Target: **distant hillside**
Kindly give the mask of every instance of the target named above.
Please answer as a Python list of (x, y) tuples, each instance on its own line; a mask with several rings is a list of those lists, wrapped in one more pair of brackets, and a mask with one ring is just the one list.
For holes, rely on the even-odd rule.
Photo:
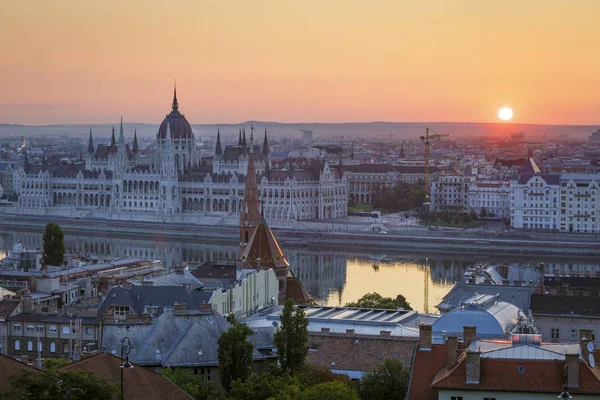
[[(245, 126), (247, 135), (252, 124), (257, 128), (255, 132), (259, 138), (263, 138), (265, 126), (269, 132), (269, 137), (300, 137), (300, 129), (306, 129), (313, 130), (315, 139), (325, 140), (329, 137), (338, 136), (372, 138), (392, 135), (396, 138), (403, 139), (416, 138), (423, 134), (427, 126), (437, 132), (476, 138), (494, 135), (507, 135), (513, 132), (524, 132), (527, 137), (548, 138), (557, 137), (573, 139), (584, 139), (599, 127), (595, 126), (573, 125), (500, 124), (492, 123), (412, 122), (361, 122), (339, 123), (284, 123), (274, 122), (248, 121), (240, 124), (192, 124), (196, 137), (207, 138), (215, 138), (218, 126), (225, 139), (236, 137), (240, 126)], [(54, 136), (65, 135), (71, 137), (88, 137), (90, 125), (57, 125), (33, 126), (6, 124), (0, 124), (0, 136), (27, 136), (31, 135), (42, 136)], [(152, 137), (158, 129), (158, 124), (130, 123), (124, 125), (126, 137), (132, 137), (135, 127), (140, 137)], [(91, 125), (94, 137), (109, 138), (111, 134), (112, 124)]]

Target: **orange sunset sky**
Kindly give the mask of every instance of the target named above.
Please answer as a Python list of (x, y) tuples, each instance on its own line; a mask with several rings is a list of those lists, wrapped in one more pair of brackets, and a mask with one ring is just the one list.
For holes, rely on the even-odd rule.
[(515, 122), (561, 124), (600, 124), (600, 0), (451, 0), (409, 1), (296, 0), (84, 1), (0, 1), (0, 123), (43, 124), (66, 123), (104, 123), (118, 121), (158, 123), (170, 109), (173, 79), (177, 79), (180, 107), (191, 123), (232, 123), (249, 120), (292, 122), (395, 121), (446, 121), (477, 122), (497, 121), (497, 109), (506, 105), (514, 108)]

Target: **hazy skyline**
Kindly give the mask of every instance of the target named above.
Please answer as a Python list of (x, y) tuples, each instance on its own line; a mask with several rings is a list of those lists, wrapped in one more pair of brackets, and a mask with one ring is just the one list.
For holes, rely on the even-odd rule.
[(102, 2), (59, 1), (1, 2), (0, 21), (2, 28), (0, 75), (0, 123), (43, 124), (66, 123), (111, 123), (123, 116), (126, 121), (158, 123), (170, 109), (173, 79), (177, 78), (180, 109), (191, 123), (232, 123), (249, 120), (264, 120), (285, 122), (421, 121), (496, 122), (498, 109), (507, 105), (515, 111), (514, 122), (552, 124), (600, 124), (600, 53), (596, 50), (600, 37), (597, 26), (600, 4), (597, 0), (560, 1), (556, 0), (454, 1), (409, 2), (405, 1), (360, 2), (356, 1), (235, 1), (121, 2), (106, 0)]

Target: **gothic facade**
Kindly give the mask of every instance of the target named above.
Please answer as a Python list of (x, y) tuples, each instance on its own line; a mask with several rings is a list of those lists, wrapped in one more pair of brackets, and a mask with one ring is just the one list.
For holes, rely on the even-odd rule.
[(116, 219), (129, 219), (140, 213), (159, 216), (167, 220), (169, 215), (213, 214), (240, 217), (244, 197), (246, 176), (250, 154), (254, 153), (255, 171), (259, 197), (265, 217), (271, 221), (286, 220), (326, 219), (345, 216), (347, 212), (347, 183), (340, 171), (324, 162), (315, 161), (309, 165), (299, 169), (291, 165), (285, 170), (270, 170), (271, 159), (266, 131), (262, 146), (253, 143), (254, 135), (247, 142), (245, 130), (240, 130), (238, 144), (222, 147), (219, 131), (212, 165), (202, 163), (196, 148), (193, 130), (184, 115), (180, 113), (175, 91), (171, 111), (160, 125), (156, 135), (156, 149), (148, 164), (140, 163), (136, 133), (131, 147), (126, 143), (122, 120), (117, 141), (114, 128), (111, 144), (94, 146), (91, 130), (87, 152), (80, 164), (66, 165), (29, 165), (25, 158), (23, 167), (14, 173), (14, 186), (18, 196), (18, 206), (23, 211), (32, 210), (50, 215), (58, 208), (87, 209), (98, 211), (95, 215)]

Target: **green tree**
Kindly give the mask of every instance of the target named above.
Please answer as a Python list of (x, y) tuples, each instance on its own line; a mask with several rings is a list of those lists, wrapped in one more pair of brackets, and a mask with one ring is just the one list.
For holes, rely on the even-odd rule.
[(360, 400), (356, 390), (338, 381), (333, 381), (319, 384), (315, 386), (311, 387), (304, 391), (298, 396), (299, 400)]
[(225, 394), (218, 390), (212, 382), (206, 382), (193, 375), (192, 371), (188, 369), (184, 369), (176, 368), (177, 369), (166, 368), (161, 373), (164, 377), (168, 379), (178, 386), (196, 400), (226, 400)]
[(53, 222), (49, 222), (46, 226), (43, 236), (43, 265), (49, 265), (62, 266), (64, 262), (65, 245), (64, 244), (64, 234), (61, 227)]
[(229, 391), (232, 381), (239, 379), (243, 381), (247, 379), (252, 373), (253, 354), (254, 346), (247, 338), (254, 333), (252, 329), (245, 325), (239, 323), (233, 318), (232, 327), (228, 330), (222, 333), (218, 340), (218, 362), (221, 382), (226, 390)]
[(240, 380), (233, 381), (231, 387), (228, 398), (231, 400), (262, 400), (274, 398), (283, 398), (291, 393), (299, 393), (301, 384), (297, 379), (292, 377), (287, 373), (275, 372), (266, 374), (253, 375), (244, 382)]
[(344, 305), (347, 307), (370, 308), (395, 309), (402, 308), (406, 310), (413, 310), (409, 303), (404, 296), (399, 293), (394, 300), (390, 297), (383, 297), (374, 291), (373, 293), (368, 293), (363, 296), (355, 302), (351, 302)]
[(8, 378), (12, 388), (11, 396), (19, 396), (23, 399), (50, 400), (63, 400), (66, 393), (71, 389), (76, 388), (82, 390), (87, 398), (101, 400), (113, 400), (119, 397), (119, 389), (118, 385), (111, 385), (102, 378), (97, 376), (90, 372), (81, 370), (71, 371), (59, 371), (54, 375), (47, 373), (35, 373), (28, 370), (24, 370), (19, 374)]
[(486, 208), (482, 207), (480, 213), (481, 218), (486, 218), (488, 213), (487, 212)]
[(399, 399), (404, 399), (408, 388), (409, 374), (407, 370), (399, 360), (391, 359), (386, 359), (383, 364), (373, 371), (370, 371), (364, 374), (360, 389), (360, 394), (362, 399), (376, 400)]
[(72, 362), (68, 359), (64, 358), (47, 358), (43, 360), (43, 364), (42, 365), (44, 370), (49, 371), (57, 371), (66, 366), (70, 364)]
[(292, 299), (288, 299), (285, 304), (280, 319), (281, 325), (274, 335), (274, 343), (277, 348), (277, 355), (281, 368), (292, 375), (299, 368), (304, 364), (309, 349), (308, 340), (308, 320), (305, 316), (303, 309), (299, 308), (294, 312)]
[(306, 364), (296, 373), (295, 377), (300, 381), (302, 387), (312, 387), (322, 383), (331, 382), (340, 382), (352, 388), (356, 387), (355, 383), (345, 374), (335, 374), (329, 369), (324, 367), (320, 367), (308, 364)]

